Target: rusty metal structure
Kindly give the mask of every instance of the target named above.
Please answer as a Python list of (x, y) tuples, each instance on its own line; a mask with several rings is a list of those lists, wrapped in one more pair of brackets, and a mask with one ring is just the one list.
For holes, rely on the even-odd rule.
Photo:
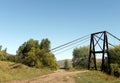
[[(90, 45), (89, 57), (88, 62), (88, 71), (91, 67), (91, 61), (92, 63), (91, 57), (93, 56), (94, 69), (97, 70), (96, 60), (96, 56), (97, 54), (101, 54), (102, 56), (102, 62), (101, 67), (101, 71), (104, 71), (105, 69), (105, 56), (107, 56), (107, 68), (108, 70), (106, 71), (110, 72), (110, 59), (108, 49), (108, 45), (109, 43), (108, 42), (107, 31), (100, 31), (102, 32), (93, 33), (91, 34)], [(101, 48), (99, 49), (97, 51), (97, 48)]]

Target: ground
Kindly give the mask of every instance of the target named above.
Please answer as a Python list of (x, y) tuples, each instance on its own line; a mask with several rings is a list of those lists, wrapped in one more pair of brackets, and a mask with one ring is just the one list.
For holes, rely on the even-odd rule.
[(64, 72), (59, 71), (59, 73), (57, 70), (57, 72), (50, 74), (36, 77), (30, 79), (22, 80), (18, 80), (10, 82), (8, 83), (75, 83), (74, 76), (75, 76), (79, 73), (86, 72), (88, 71), (80, 71), (68, 72), (64, 71)]

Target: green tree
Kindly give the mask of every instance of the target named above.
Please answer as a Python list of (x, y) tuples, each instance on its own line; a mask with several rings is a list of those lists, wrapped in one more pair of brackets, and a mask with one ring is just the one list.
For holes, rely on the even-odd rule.
[(73, 67), (80, 68), (87, 68), (88, 63), (87, 65), (88, 61), (89, 49), (89, 47), (87, 46), (83, 46), (85, 47), (76, 48), (74, 49), (73, 54), (73, 60), (72, 58), (73, 62)]
[(21, 61), (22, 63), (30, 65), (30, 64), (34, 65), (33, 64), (36, 57), (35, 54), (35, 50), (39, 48), (39, 44), (38, 40), (31, 39), (26, 42), (23, 42), (25, 43), (21, 45), (23, 46), (20, 46), (17, 52), (17, 55), (19, 55), (21, 59)]
[(50, 41), (47, 39), (43, 39), (40, 44), (39, 44), (38, 40), (31, 39), (29, 40), (20, 46), (17, 52), (17, 54), (18, 58), (16, 59), (20, 59), (18, 61), (22, 62), (22, 63), (27, 65), (30, 66), (34, 66), (38, 68), (45, 66), (44, 67), (54, 68), (52, 69), (57, 69), (58, 66), (55, 58), (53, 54), (49, 52), (50, 46)]
[(43, 57), (43, 62), (44, 66), (54, 69), (57, 69), (58, 67), (58, 65), (54, 56), (52, 53), (46, 53)]
[(3, 51), (2, 49), (2, 45), (0, 45), (0, 60), (6, 60), (7, 54), (7, 49), (6, 47)]
[(6, 60), (6, 54), (2, 51), (0, 51), (0, 60)]
[(118, 77), (120, 76), (120, 45), (115, 46), (114, 48), (110, 48), (109, 51), (110, 60), (111, 74)]
[(0, 45), (0, 51), (2, 51), (2, 45)]
[(50, 48), (50, 41), (46, 38), (47, 39), (43, 39), (40, 44), (40, 49), (44, 49), (44, 51), (49, 52)]
[(69, 63), (67, 59), (64, 61), (64, 68), (67, 69), (69, 68)]
[(6, 56), (6, 58), (7, 61), (15, 62), (15, 57), (17, 56), (13, 55), (10, 55)]
[(110, 63), (115, 63), (116, 65), (116, 62), (119, 66), (120, 68), (120, 45), (115, 46), (114, 48), (110, 48), (109, 51), (110, 59)]

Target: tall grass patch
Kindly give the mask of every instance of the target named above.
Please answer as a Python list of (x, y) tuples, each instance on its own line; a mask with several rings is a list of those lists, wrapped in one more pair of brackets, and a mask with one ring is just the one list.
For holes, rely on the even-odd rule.
[(110, 76), (99, 71), (88, 71), (90, 72), (85, 72), (81, 73), (76, 76), (75, 75), (75, 79), (76, 83), (120, 83), (120, 78), (116, 78), (112, 76)]
[(9, 62), (0, 61), (0, 83), (3, 82), (15, 80), (25, 79), (28, 78), (32, 78), (33, 77), (42, 75), (47, 74), (52, 72), (53, 71), (47, 68), (40, 69), (34, 68), (29, 67), (22, 64)]

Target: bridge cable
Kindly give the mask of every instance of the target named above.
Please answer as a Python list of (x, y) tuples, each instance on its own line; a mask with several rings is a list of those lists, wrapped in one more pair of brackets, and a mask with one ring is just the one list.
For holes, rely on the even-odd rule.
[(74, 46), (70, 48), (64, 50), (57, 53), (54, 54), (57, 55), (64, 52), (74, 48), (80, 45), (89, 41), (89, 39), (87, 39), (87, 40)]
[(55, 50), (68, 45), (75, 42), (88, 36), (89, 36), (91, 35), (88, 35), (84, 36), (80, 38), (74, 40), (67, 43), (54, 48), (49, 51), (51, 51)]
[(72, 46), (81, 42), (85, 40), (89, 41), (88, 40), (89, 38), (87, 36), (87, 38), (80, 40), (74, 43), (72, 43), (64, 47), (57, 49), (51, 52), (54, 52), (62, 50), (68, 47)]
[(108, 32), (107, 33), (116, 39), (120, 41), (120, 39), (112, 34)]

